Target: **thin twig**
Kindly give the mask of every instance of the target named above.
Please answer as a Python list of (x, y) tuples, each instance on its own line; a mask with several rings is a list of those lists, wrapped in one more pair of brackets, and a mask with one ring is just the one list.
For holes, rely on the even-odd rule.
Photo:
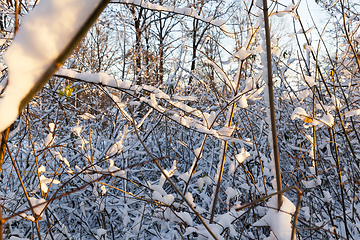
[(272, 68), (271, 46), (270, 33), (269, 21), (268, 14), (267, 0), (263, 0), (263, 10), (265, 25), (266, 46), (267, 62), (267, 66), (266, 66), (268, 74), (268, 83), (269, 99), (270, 111), (271, 125), (272, 141), (274, 157), (276, 177), (277, 187), (277, 191), (279, 191), (278, 200), (278, 209), (280, 210), (282, 203), (282, 185), (281, 172), (279, 156), (279, 151), (278, 146), (276, 126), (275, 107), (274, 95), (273, 91)]

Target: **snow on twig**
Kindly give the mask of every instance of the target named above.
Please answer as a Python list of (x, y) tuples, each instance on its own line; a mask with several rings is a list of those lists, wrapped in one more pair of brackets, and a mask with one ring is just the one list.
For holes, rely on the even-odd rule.
[[(131, 83), (114, 79), (112, 76), (104, 73), (98, 73), (94, 74), (88, 73), (79, 73), (72, 70), (64, 69), (60, 69), (54, 76), (91, 83), (114, 88), (125, 92), (131, 95), (135, 95), (143, 90), (150, 92), (150, 98), (140, 97), (140, 101), (145, 103), (152, 108), (165, 115), (172, 120), (187, 128), (193, 128), (195, 131), (213, 136), (219, 139), (234, 142), (245, 144), (252, 146), (251, 142), (247, 140), (232, 137), (221, 132), (221, 129), (217, 130), (211, 129), (211, 126), (208, 126), (207, 121), (203, 122), (197, 119), (203, 120), (204, 118), (208, 119), (212, 118), (210, 114), (189, 106), (181, 102), (172, 101), (169, 95), (168, 95), (159, 89), (148, 85), (131, 85)], [(165, 101), (184, 113), (186, 114), (182, 117), (175, 111), (158, 104), (158, 99)], [(119, 106), (119, 103), (122, 109), (125, 105), (124, 104), (116, 101)], [(178, 97), (173, 95), (173, 99), (184, 99)], [(217, 124), (212, 120), (210, 124), (216, 126)], [(194, 118), (190, 117), (191, 114), (199, 119)], [(195, 98), (191, 98), (192, 101)]]
[(42, 1), (30, 14), (24, 17), (20, 28), (11, 45), (4, 55), (4, 59), (8, 69), (9, 80), (5, 90), (0, 99), (0, 112), (4, 113), (0, 119), (0, 133), (9, 126), (16, 118), (21, 108), (25, 106), (32, 97), (46, 82), (57, 69), (88, 29), (95, 20), (107, 3), (108, 0), (64, 0), (60, 1), (54, 0)]

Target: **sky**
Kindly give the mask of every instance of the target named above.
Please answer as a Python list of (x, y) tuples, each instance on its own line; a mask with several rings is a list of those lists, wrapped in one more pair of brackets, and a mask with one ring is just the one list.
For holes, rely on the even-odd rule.
[[(330, 17), (329, 13), (323, 8), (316, 3), (315, 0), (301, 0), (298, 9), (298, 13), (300, 17), (301, 21), (306, 31), (308, 29), (315, 26), (311, 18), (312, 17), (316, 24), (316, 26), (319, 30), (321, 32), (326, 25), (326, 24)], [(313, 40), (312, 44), (317, 44), (317, 42), (319, 38), (317, 35), (315, 30), (314, 29), (311, 33), (312, 40)], [(288, 17), (287, 15), (287, 20), (289, 20), (291, 30), (294, 31), (293, 26), (293, 22), (289, 15)], [(283, 0), (285, 1), (280, 1), (286, 5), (289, 5), (293, 2), (290, 0)], [(300, 28), (301, 29), (300, 25), (298, 21), (296, 21), (296, 28), (297, 32)], [(299, 37), (300, 41), (304, 41), (304, 39), (300, 34)], [(310, 14), (309, 12), (310, 9)]]
[[(329, 16), (327, 12), (314, 1), (316, 0), (302, 0), (300, 3), (298, 10), (301, 20), (308, 25), (308, 27), (314, 26), (313, 25), (309, 12), (308, 7), (310, 9), (312, 16), (317, 24), (319, 24), (319, 26), (318, 26), (320, 29), (324, 27), (327, 20), (328, 20)], [(290, 2), (292, 1), (287, 1)]]

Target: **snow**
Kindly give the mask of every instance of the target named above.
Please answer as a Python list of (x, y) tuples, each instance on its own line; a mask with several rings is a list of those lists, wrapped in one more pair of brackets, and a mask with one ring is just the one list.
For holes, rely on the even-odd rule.
[(195, 205), (194, 200), (192, 194), (189, 192), (188, 191), (185, 195), (186, 200), (188, 201), (191, 206), (195, 207), (196, 203)]
[[(231, 84), (231, 83), (227, 75), (221, 67), (213, 61), (212, 60), (208, 60), (206, 61), (214, 67), (214, 68), (222, 77), (224, 81)], [(231, 86), (234, 88), (237, 86)]]
[(260, 87), (262, 88), (257, 89), (251, 96), (248, 100), (254, 101), (259, 100), (263, 97), (262, 96), (258, 96), (262, 93), (263, 90), (264, 92), (264, 87)]
[(212, 129), (207, 129), (209, 128), (199, 123), (194, 121), (190, 125), (196, 129), (196, 131), (206, 134), (212, 135), (216, 137), (218, 137), (218, 134), (216, 130)]
[[(96, 181), (100, 180), (98, 179), (101, 178), (102, 174), (96, 173), (94, 174), (85, 174), (81, 177), (85, 182), (90, 183)], [(80, 170), (81, 172), (81, 169), (77, 169)], [(97, 195), (97, 192), (96, 193)]]
[(12, 236), (8, 239), (11, 240), (29, 240), (26, 238), (22, 238), (14, 236)]
[(174, 11), (176, 13), (184, 15), (191, 16), (192, 11), (194, 11), (193, 9), (189, 8), (180, 8), (176, 7)]
[(276, 14), (277, 17), (282, 17), (286, 15), (287, 13), (292, 12), (295, 7), (295, 5), (293, 4), (291, 4), (284, 9), (284, 10), (277, 13)]
[(153, 193), (153, 199), (157, 201), (162, 202), (163, 201), (163, 197), (162, 196), (159, 192), (155, 191)]
[(167, 194), (166, 192), (161, 185), (150, 185), (150, 189), (155, 190), (153, 191), (159, 192), (162, 196), (166, 196)]
[(53, 155), (53, 156), (57, 158), (61, 161), (63, 161), (66, 166), (72, 171), (70, 167), (70, 165), (67, 159), (60, 154), (60, 152), (58, 152), (52, 149), (50, 149), (50, 151)]
[[(211, 230), (219, 240), (223, 240), (225, 238), (221, 236), (222, 231), (223, 233), (223, 229), (220, 225), (216, 224), (208, 224), (208, 225)], [(198, 227), (197, 225), (198, 233), (205, 236), (205, 238), (200, 238), (203, 239), (214, 239), (208, 231), (203, 225), (199, 225)]]
[(291, 119), (294, 120), (297, 118), (304, 120), (306, 116), (308, 116), (307, 112), (302, 108), (300, 107), (296, 107), (291, 116)]
[(194, 150), (195, 155), (197, 158), (201, 158), (202, 156), (202, 147), (200, 147)]
[(310, 90), (306, 89), (302, 91), (301, 92), (298, 96), (298, 97), (301, 101), (305, 99), (304, 98), (308, 97), (309, 95), (312, 96), (312, 92)]
[(185, 233), (182, 235), (186, 236), (191, 234), (192, 233), (197, 232), (197, 229), (193, 227), (187, 227)]
[(329, 112), (328, 114), (324, 114), (324, 116), (319, 120), (328, 126), (331, 127), (334, 125), (334, 118)]
[(110, 164), (109, 165), (108, 170), (112, 175), (117, 177), (126, 178), (126, 172), (123, 170), (122, 170), (114, 165), (114, 161), (113, 159), (109, 159)]
[(215, 26), (221, 26), (225, 24), (226, 22), (226, 20), (211, 20), (213, 21), (209, 22)]
[(202, 191), (203, 187), (205, 183), (205, 180), (203, 178), (199, 178), (197, 181), (197, 184), (200, 191)]
[(160, 91), (156, 93), (155, 96), (156, 98), (161, 99), (170, 99), (170, 96), (161, 91)]
[(46, 167), (43, 165), (42, 165), (38, 168), (38, 172), (39, 174), (46, 171)]
[(119, 153), (123, 150), (123, 143), (125, 139), (125, 137), (127, 133), (127, 126), (125, 126), (125, 127), (122, 134), (119, 136), (121, 136), (120, 140), (114, 143), (109, 149), (106, 154), (108, 155), (106, 156), (113, 156)]
[(233, 57), (239, 58), (241, 60), (245, 60), (250, 54), (251, 56), (251, 52), (246, 50), (244, 47), (240, 47), (242, 48), (234, 54)]
[(115, 78), (103, 72), (93, 74), (85, 72), (83, 73), (79, 73), (73, 70), (65, 69), (64, 70), (63, 68), (58, 70), (55, 74), (55, 76), (61, 77), (65, 77), (73, 79), (77, 79), (85, 81), (92, 83), (105, 85), (107, 86), (120, 88), (125, 89), (129, 89), (131, 85), (131, 83), (129, 82), (125, 82), (114, 79)]
[(217, 123), (213, 122), (216, 120), (216, 116), (217, 116), (216, 112), (213, 111), (209, 114), (204, 112), (204, 116), (206, 121), (205, 121), (207, 126), (210, 128), (210, 126), (217, 126)]
[(108, 230), (104, 229), (100, 228), (101, 229), (97, 229), (97, 234), (99, 238), (100, 238), (105, 235), (106, 235), (107, 231)]
[(55, 128), (55, 124), (53, 123), (49, 123), (49, 126), (50, 132), (54, 132)]
[(274, 46), (271, 51), (272, 54), (278, 56), (279, 54), (279, 50), (277, 46)]
[(122, 143), (123, 142), (119, 141), (115, 143), (114, 143), (108, 151), (107, 154), (109, 156), (114, 156), (116, 154), (120, 153), (122, 151), (123, 147)]
[(48, 135), (47, 136), (44, 141), (44, 145), (47, 147), (51, 146), (53, 144), (54, 140), (55, 137), (53, 133), (54, 133), (55, 124), (54, 123), (50, 123), (49, 125), (50, 131)]
[(220, 215), (216, 218), (216, 221), (218, 221), (220, 225), (224, 228), (231, 227), (232, 225), (232, 223), (236, 218), (232, 212), (227, 212), (227, 213)]
[(196, 101), (198, 100), (197, 97), (193, 96), (184, 96), (174, 95), (171, 97), (175, 100), (184, 101)]
[(201, 17), (200, 19), (205, 22), (208, 22), (209, 23), (210, 21), (211, 23), (214, 18), (213, 16), (209, 16), (209, 17), (204, 18), (206, 17)]
[(184, 221), (186, 223), (190, 226), (193, 226), (193, 221), (190, 214), (187, 212), (179, 212), (177, 213), (178, 217), (182, 220), (178, 222), (180, 222)]
[(308, 207), (302, 207), (302, 209), (304, 213), (303, 213), (306, 220), (308, 221), (310, 217), (310, 208)]
[(81, 115), (78, 115), (78, 117), (82, 118), (84, 120), (96, 119), (96, 117), (88, 113), (85, 113)]
[(233, 161), (229, 166), (228, 174), (229, 176), (233, 175), (235, 171), (238, 166), (239, 165), (237, 161)]
[(171, 194), (169, 194), (163, 197), (163, 202), (167, 205), (171, 205), (172, 204), (174, 200), (174, 196)]
[(286, 12), (282, 12), (284, 11), (276, 13), (277, 18), (278, 17), (282, 17), (286, 15), (288, 13)]
[[(33, 206), (33, 210), (35, 214), (39, 216), (39, 215), (42, 216), (42, 213), (46, 206), (46, 202), (48, 202), (44, 199), (43, 198), (39, 199), (32, 197), (29, 198), (31, 205), (32, 208)], [(39, 206), (36, 205), (41, 205)]]
[(339, 99), (340, 98), (338, 98), (334, 96), (332, 98), (332, 102), (336, 108), (337, 108), (341, 109), (342, 107), (342, 105)]
[(324, 196), (323, 201), (327, 203), (331, 203), (333, 200), (330, 193), (328, 192), (330, 191), (323, 191)]
[(187, 172), (184, 173), (177, 177), (180, 179), (184, 181), (185, 182), (187, 182), (189, 180), (190, 176), (191, 175)]
[(225, 24), (223, 25), (221, 25), (220, 28), (226, 36), (227, 36), (231, 38), (235, 38), (235, 34), (230, 32), (227, 28)]
[[(165, 169), (164, 170), (165, 175), (170, 178), (171, 177), (172, 177), (177, 169), (177, 161), (175, 160), (174, 159), (172, 167), (169, 170)], [(162, 174), (159, 181), (159, 186), (163, 186), (166, 180), (166, 177)]]
[(295, 5), (293, 4), (291, 4), (283, 10), (286, 12), (289, 12), (293, 10), (295, 7)]
[(248, 106), (247, 100), (245, 96), (241, 96), (239, 100), (238, 101), (240, 109), (241, 108), (247, 108)]
[(241, 151), (241, 153), (236, 155), (235, 157), (238, 162), (239, 163), (243, 163), (250, 155), (251, 154), (244, 149), (246, 148), (242, 148)]
[(289, 240), (291, 237), (292, 228), (291, 221), (292, 215), (295, 211), (296, 208), (292, 202), (283, 195), (283, 202), (279, 212), (277, 209), (277, 203), (278, 205), (277, 195), (269, 199), (267, 203), (268, 207), (268, 211), (265, 216), (253, 224), (252, 226), (270, 226), (272, 232), (276, 237), (268, 239)]
[(211, 178), (208, 176), (206, 176), (203, 178), (206, 184), (210, 185), (212, 182)]
[(81, 202), (80, 205), (81, 210), (83, 215), (86, 217), (86, 213), (85, 204), (84, 202)]
[(261, 0), (257, 0), (256, 2), (256, 6), (260, 8), (263, 8), (263, 1)]
[(7, 112), (0, 119), (0, 133), (9, 126), (17, 117), (21, 101), (38, 83), (39, 80), (64, 50), (77, 33), (81, 27), (100, 2), (100, 0), (64, 0), (60, 1), (56, 0), (43, 1), (34, 8), (32, 12), (23, 18), (21, 26), (12, 43), (4, 55), (4, 61), (8, 68), (9, 82), (0, 101), (0, 112)]
[(41, 190), (45, 193), (49, 192), (48, 191), (48, 187), (47, 184), (60, 184), (61, 182), (59, 180), (46, 178), (44, 175), (42, 175), (40, 176)]
[(26, 215), (25, 213), (21, 213), (20, 216), (31, 221), (35, 221), (35, 218), (34, 217), (30, 215)]
[(345, 114), (344, 116), (347, 117), (355, 116), (356, 115), (360, 115), (360, 109), (356, 109), (358, 110), (353, 110), (346, 113)]
[(221, 129), (217, 130), (217, 132), (219, 135), (226, 136), (231, 136), (234, 130), (234, 127), (222, 127)]
[(321, 177), (319, 176), (314, 176), (314, 178), (310, 180), (307, 181), (307, 180), (302, 181), (302, 182), (307, 189), (316, 187), (321, 185)]
[(238, 191), (232, 188), (233, 187), (228, 187), (225, 192), (227, 196), (227, 198), (226, 202), (228, 203), (230, 200), (231, 199), (238, 195), (239, 195)]
[(304, 76), (305, 83), (306, 82), (309, 86), (310, 87), (311, 87), (315, 85), (315, 81), (314, 77), (308, 76)]
[[(326, 125), (329, 127), (333, 127), (334, 125), (334, 118), (329, 112), (319, 119), (312, 118), (312, 117), (308, 115), (306, 111), (302, 108), (301, 107), (297, 107), (294, 111), (291, 116), (291, 120), (295, 120), (297, 117), (310, 125), (304, 125), (305, 129), (311, 126), (315, 126), (319, 125), (320, 127)], [(336, 108), (333, 106), (328, 107), (324, 105), (325, 110), (331, 111), (332, 110)], [(353, 116), (355, 112), (351, 111), (344, 115), (347, 116)]]
[(77, 135), (76, 136), (80, 137), (80, 134), (82, 130), (82, 126), (75, 126), (71, 128), (72, 132), (75, 132), (73, 133)]

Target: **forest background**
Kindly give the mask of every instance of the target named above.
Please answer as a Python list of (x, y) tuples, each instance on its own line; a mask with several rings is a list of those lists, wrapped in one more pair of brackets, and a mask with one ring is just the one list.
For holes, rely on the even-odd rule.
[(360, 4), (351, 0), (268, 1), (263, 0), (223, 1), (62, 0), (0, 0), (1, 57), (0, 102), (0, 181), (0, 239), (268, 239), (360, 239), (359, 192), (359, 80)]

